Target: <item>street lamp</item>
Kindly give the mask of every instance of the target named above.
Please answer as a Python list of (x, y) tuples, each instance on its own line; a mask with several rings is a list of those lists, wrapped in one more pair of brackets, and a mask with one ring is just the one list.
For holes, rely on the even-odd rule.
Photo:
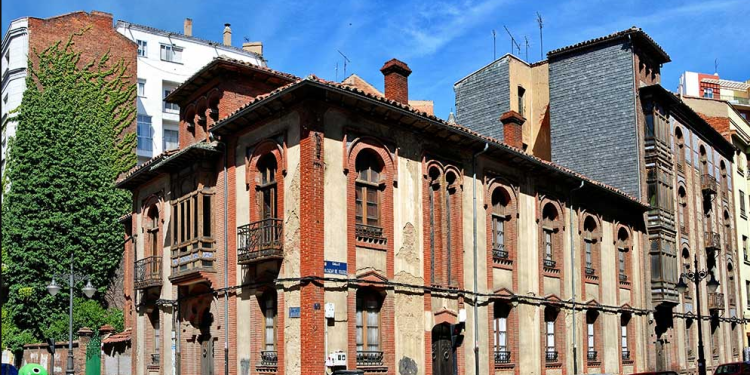
[(79, 281), (87, 280), (86, 284), (82, 289), (83, 293), (89, 298), (93, 297), (97, 289), (92, 284), (88, 276), (77, 274), (74, 273), (73, 264), (74, 257), (71, 251), (70, 268), (70, 273), (56, 274), (50, 283), (46, 288), (50, 295), (55, 296), (61, 290), (61, 286), (55, 281), (55, 278), (62, 279), (68, 278), (69, 296), (69, 331), (68, 352), (66, 370), (66, 375), (75, 375), (74, 365), (73, 350), (72, 346), (73, 340), (73, 289), (76, 282)]
[(684, 280), (686, 279), (695, 283), (697, 305), (698, 335), (698, 375), (706, 375), (706, 363), (704, 355), (704, 348), (702, 334), (701, 298), (700, 293), (700, 282), (708, 277), (710, 277), (706, 285), (709, 292), (712, 293), (716, 292), (720, 284), (712, 272), (705, 270), (698, 271), (698, 266), (697, 254), (694, 255), (694, 271), (685, 272), (680, 275), (676, 288), (679, 293), (683, 294), (688, 291), (688, 286)]

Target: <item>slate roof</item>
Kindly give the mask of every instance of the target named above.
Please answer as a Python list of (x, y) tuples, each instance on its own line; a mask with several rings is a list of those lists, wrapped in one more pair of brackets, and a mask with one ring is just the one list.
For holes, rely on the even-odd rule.
[(562, 55), (587, 48), (599, 44), (629, 36), (642, 43), (647, 48), (651, 50), (660, 59), (656, 62), (661, 63), (671, 62), (671, 59), (667, 53), (646, 33), (640, 28), (633, 26), (633, 27), (604, 36), (591, 39), (553, 50), (547, 53), (548, 58)]

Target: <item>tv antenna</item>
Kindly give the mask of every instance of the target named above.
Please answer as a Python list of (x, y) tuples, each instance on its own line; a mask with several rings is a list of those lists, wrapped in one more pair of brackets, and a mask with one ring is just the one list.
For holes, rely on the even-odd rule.
[(543, 61), (544, 58), (543, 45), (543, 21), (542, 16), (538, 13), (540, 12), (536, 12), (537, 16), (537, 21), (539, 26), (540, 34), (540, 57)]
[(716, 58), (714, 63), (715, 67), (715, 73), (713, 74), (718, 74), (718, 58)]
[(343, 70), (343, 74), (346, 78), (346, 74), (347, 64), (351, 62), (347, 56), (343, 54), (340, 50), (337, 50), (340, 55), (344, 58)]
[(528, 58), (528, 53), (529, 45), (530, 45), (527, 37), (525, 36), (524, 35), (525, 43), (525, 58), (527, 62), (529, 61)]
[(514, 50), (514, 46), (519, 49), (518, 50), (518, 51), (520, 55), (520, 47), (511, 33), (505, 25), (504, 27), (511, 39), (511, 54), (513, 54)]
[(496, 58), (496, 33), (494, 29), (492, 30), (493, 42), (493, 62)]

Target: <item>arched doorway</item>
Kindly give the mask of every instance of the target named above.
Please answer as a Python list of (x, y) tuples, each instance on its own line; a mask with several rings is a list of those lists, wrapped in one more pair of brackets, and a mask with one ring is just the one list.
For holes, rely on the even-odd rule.
[(455, 359), (455, 350), (453, 347), (451, 337), (451, 326), (447, 323), (441, 323), (433, 327), (431, 337), (432, 335), (432, 371), (433, 375), (452, 375), (457, 374), (457, 363)]

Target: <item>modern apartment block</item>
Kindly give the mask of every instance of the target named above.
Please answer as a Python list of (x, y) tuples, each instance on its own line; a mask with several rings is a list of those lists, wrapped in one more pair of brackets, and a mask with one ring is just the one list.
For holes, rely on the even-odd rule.
[[(646, 264), (643, 216), (648, 206), (624, 193), (458, 125), (448, 123), (407, 105), (409, 66), (393, 58), (383, 66), (385, 96), (309, 76), (303, 79), (247, 63), (219, 57), (171, 93), (165, 101), (180, 105), (180, 146), (134, 168), (117, 185), (133, 192), (133, 211), (124, 224), (133, 241), (125, 249), (127, 307), (126, 324), (133, 329), (134, 374), (177, 373), (184, 375), (221, 373), (260, 374), (324, 374), (328, 354), (339, 352), (347, 355), (338, 368), (359, 369), (368, 374), (566, 374), (575, 372), (626, 373), (648, 369), (648, 294), (642, 290)], [(506, 132), (520, 134), (521, 117), (515, 110), (504, 118)], [(576, 361), (570, 349), (574, 342), (580, 350)], [(196, 113), (209, 113), (202, 122)]]
[[(737, 315), (739, 287), (737, 273), (739, 258), (735, 229), (733, 169), (734, 146), (676, 96), (659, 85), (661, 65), (671, 60), (665, 51), (640, 29), (633, 28), (549, 52), (550, 127), (553, 161), (605, 182), (649, 203), (651, 208), (645, 217), (648, 232), (645, 295), (654, 312), (649, 324), (649, 367), (659, 370), (676, 369), (696, 371), (696, 324), (702, 324), (708, 366), (739, 359), (743, 333)], [(692, 287), (684, 296), (675, 289), (682, 272), (706, 270), (722, 284), (716, 292), (707, 292), (705, 280), (699, 296)], [(695, 318), (698, 298), (702, 303), (701, 315), (710, 319), (698, 322)], [(698, 270), (693, 266), (695, 258), (698, 263)]]
[(266, 66), (262, 54), (262, 44), (258, 42), (245, 42), (242, 48), (232, 47), (232, 35), (230, 25), (224, 25), (222, 42), (218, 43), (192, 36), (193, 20), (185, 19), (183, 33), (177, 33), (119, 20), (115, 26), (117, 31), (138, 45), (138, 60), (137, 64), (138, 82), (138, 103), (137, 128), (138, 142), (137, 151), (139, 164), (167, 150), (177, 148), (179, 136), (179, 109), (175, 104), (163, 102), (164, 97), (184, 81), (216, 57), (223, 56), (261, 66)]
[(44, 19), (32, 17), (20, 18), (12, 21), (2, 41), (2, 121), (4, 125), (2, 135), (2, 156), (0, 165), (3, 172), (6, 164), (8, 142), (17, 132), (18, 124), (11, 112), (17, 108), (21, 103), (26, 86), (29, 58), (34, 59), (35, 54), (58, 42), (65, 44), (74, 33), (79, 32), (86, 26), (92, 27), (76, 40), (72, 48), (82, 53), (81, 64), (100, 59), (104, 54), (109, 53), (111, 57), (110, 62), (114, 62), (122, 59), (131, 65), (130, 72), (135, 85), (135, 73), (136, 45), (114, 30), (111, 14), (95, 11), (89, 12), (74, 12)]
[[(736, 149), (732, 171), (733, 181), (736, 233), (740, 253), (735, 263), (738, 267), (740, 289), (739, 300), (740, 309), (736, 315), (741, 318), (750, 319), (750, 224), (748, 220), (748, 192), (750, 192), (750, 172), (748, 166), (750, 147), (750, 123), (735, 109), (735, 104), (721, 99), (716, 99), (693, 97), (682, 97), (683, 101), (702, 116), (708, 123), (734, 144)], [(744, 348), (750, 348), (750, 324), (744, 324), (745, 331)]]
[(746, 119), (750, 118), (750, 79), (745, 82), (721, 79), (718, 73), (712, 74), (699, 73), (686, 71), (681, 76), (679, 82), (678, 93), (685, 96), (700, 97), (711, 99), (720, 99), (728, 102), (732, 104), (742, 117)]

